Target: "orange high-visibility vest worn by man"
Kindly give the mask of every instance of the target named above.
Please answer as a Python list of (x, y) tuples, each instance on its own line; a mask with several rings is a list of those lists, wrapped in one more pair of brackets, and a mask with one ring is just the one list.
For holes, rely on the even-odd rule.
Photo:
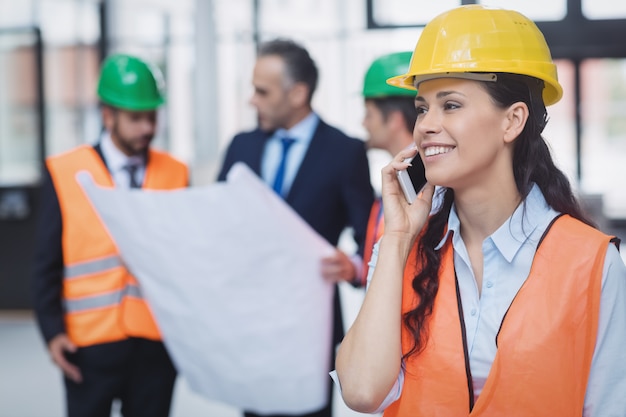
[(173, 189), (187, 187), (189, 179), (187, 166), (170, 155), (150, 148), (157, 121), (157, 108), (164, 102), (160, 76), (156, 69), (136, 57), (119, 54), (108, 58), (103, 64), (98, 86), (98, 95), (102, 105), (103, 132), (96, 146), (84, 145), (47, 159), (41, 198), (41, 218), (39, 223), (33, 284), (35, 309), (38, 323), (53, 361), (63, 372), (66, 390), (67, 415), (71, 417), (86, 416), (110, 417), (113, 400), (120, 400), (123, 415), (168, 417), (176, 374), (175, 369), (161, 340), (160, 333), (137, 281), (125, 267), (115, 244), (86, 195), (76, 180), (76, 173), (87, 170), (99, 186), (110, 187), (160, 189)]

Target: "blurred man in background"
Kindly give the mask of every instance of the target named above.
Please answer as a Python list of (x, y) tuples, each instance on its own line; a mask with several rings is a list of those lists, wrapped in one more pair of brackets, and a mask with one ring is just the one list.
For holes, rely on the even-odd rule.
[(150, 147), (157, 125), (157, 109), (163, 102), (161, 73), (133, 55), (112, 55), (103, 63), (97, 89), (102, 108), (103, 131), (96, 146), (83, 145), (67, 152), (47, 159), (41, 198), (41, 218), (39, 222), (33, 282), (34, 304), (38, 324), (53, 361), (63, 372), (66, 391), (67, 414), (71, 417), (109, 417), (114, 399), (121, 400), (121, 411), (124, 416), (167, 417), (169, 413), (176, 371), (164, 346), (157, 326), (136, 280), (125, 267), (115, 245), (76, 179), (78, 171), (88, 171), (99, 186), (125, 188), (174, 189), (188, 185), (188, 167), (173, 157)]
[[(365, 74), (362, 93), (365, 104), (365, 115), (362, 124), (368, 133), (367, 146), (371, 149), (382, 149), (394, 156), (403, 149), (414, 145), (413, 136), (413, 130), (417, 115), (415, 105), (415, 92), (386, 84), (387, 79), (406, 72), (409, 66), (412, 52), (407, 51), (388, 54), (380, 57), (373, 61)], [(380, 238), (384, 232), (383, 210), (381, 198), (377, 198), (373, 205), (369, 218), (364, 250), (364, 261), (361, 285), (365, 286), (373, 246)]]
[[(252, 78), (254, 92), (250, 102), (257, 110), (259, 127), (254, 130), (236, 135), (228, 147), (218, 179), (223, 181), (234, 162), (243, 161), (284, 199), (307, 223), (335, 247), (342, 231), (348, 227), (352, 228), (356, 242), (362, 250), (369, 210), (373, 202), (373, 192), (369, 179), (369, 165), (363, 141), (349, 137), (339, 130), (325, 123), (312, 108), (311, 101), (316, 88), (318, 76), (317, 68), (306, 49), (290, 40), (279, 39), (265, 43), (260, 47)], [(338, 248), (333, 256), (319, 260), (323, 278), (334, 283), (358, 280), (361, 273), (362, 258), (358, 256), (351, 258)], [(337, 289), (335, 285), (334, 320), (334, 333), (329, 351), (332, 365), (336, 346), (343, 336), (343, 326)], [(324, 408), (306, 416), (327, 417), (332, 415), (332, 388), (329, 383), (328, 400)], [(247, 417), (257, 416), (250, 412), (244, 412)]]

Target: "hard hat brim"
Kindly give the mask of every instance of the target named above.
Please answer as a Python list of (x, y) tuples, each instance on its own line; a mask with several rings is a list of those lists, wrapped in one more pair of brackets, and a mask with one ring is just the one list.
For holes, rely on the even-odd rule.
[[(454, 78), (467, 79), (471, 80), (493, 82), (497, 81), (497, 73), (455, 72), (446, 71), (444, 72), (419, 75), (405, 74), (400, 75), (387, 79), (387, 83), (396, 87), (403, 88), (408, 90), (417, 91), (417, 86), (422, 82), (429, 80), (441, 78)], [(555, 80), (549, 79), (543, 74), (534, 75), (528, 72), (525, 75), (544, 80), (545, 85), (544, 90), (542, 95), (545, 105), (548, 106), (557, 102), (562, 98), (563, 92), (562, 86)]]

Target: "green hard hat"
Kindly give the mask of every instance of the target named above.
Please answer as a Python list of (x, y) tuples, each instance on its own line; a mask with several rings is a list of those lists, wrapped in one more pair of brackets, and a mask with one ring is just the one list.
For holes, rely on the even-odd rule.
[(143, 111), (156, 109), (165, 101), (162, 91), (163, 79), (159, 70), (136, 57), (123, 54), (116, 54), (108, 57), (103, 63), (97, 89), (98, 96), (103, 103), (121, 109), (133, 111)]
[(377, 58), (370, 66), (365, 75), (363, 87), (363, 93), (364, 98), (377, 98), (394, 96), (415, 97), (415, 91), (408, 90), (387, 84), (386, 80), (392, 77), (406, 73), (408, 70), (412, 54), (412, 51), (407, 51), (388, 54)]

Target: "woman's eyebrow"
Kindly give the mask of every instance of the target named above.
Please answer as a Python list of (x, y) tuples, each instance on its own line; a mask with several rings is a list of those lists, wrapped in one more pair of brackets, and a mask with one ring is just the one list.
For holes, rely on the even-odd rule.
[[(463, 94), (457, 91), (441, 91), (436, 94), (436, 98), (439, 99), (440, 99), (453, 94), (459, 94), (463, 95)], [(415, 101), (425, 102), (425, 99), (421, 96), (417, 95), (419, 96), (416, 96)]]

